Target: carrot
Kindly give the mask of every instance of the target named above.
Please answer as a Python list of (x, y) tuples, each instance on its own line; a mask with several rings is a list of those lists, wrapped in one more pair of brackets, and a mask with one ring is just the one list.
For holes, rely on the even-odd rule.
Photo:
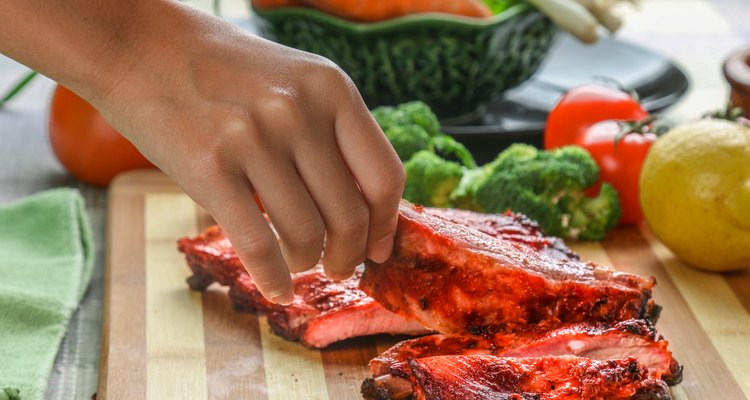
[(252, 0), (253, 5), (259, 8), (267, 8), (290, 7), (298, 7), (306, 5), (302, 0)]
[(302, 0), (309, 5), (329, 13), (346, 19), (363, 22), (376, 22), (408, 14), (423, 13), (444, 13), (474, 17), (486, 18), (493, 15), (488, 6), (481, 0)]

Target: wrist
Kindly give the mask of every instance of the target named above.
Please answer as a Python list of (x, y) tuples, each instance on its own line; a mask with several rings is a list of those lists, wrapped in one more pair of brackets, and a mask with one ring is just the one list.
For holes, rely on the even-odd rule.
[(89, 100), (94, 104), (117, 104), (119, 109), (122, 102), (155, 100), (161, 98), (179, 96), (182, 90), (189, 90), (193, 78), (191, 68), (198, 58), (204, 57), (211, 58), (210, 52), (213, 48), (212, 40), (223, 35), (230, 24), (222, 20), (172, 0), (150, 0), (139, 10), (127, 32), (121, 33), (128, 38), (102, 54), (102, 68), (106, 70), (94, 84), (95, 90)]
[(158, 64), (163, 64), (170, 58), (169, 43), (174, 27), (182, 25), (182, 16), (170, 0), (137, 0), (129, 3), (120, 18), (117, 26), (108, 31), (99, 48), (92, 50), (86, 64), (90, 66), (88, 71), (81, 71), (73, 77), (75, 87), (70, 87), (96, 106), (103, 106), (113, 101), (117, 102), (116, 96), (112, 99), (114, 93), (121, 87), (147, 81), (147, 77), (166, 73), (157, 70)]

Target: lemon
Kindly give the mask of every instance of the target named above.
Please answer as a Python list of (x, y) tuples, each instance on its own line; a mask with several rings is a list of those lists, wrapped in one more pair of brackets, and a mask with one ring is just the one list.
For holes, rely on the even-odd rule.
[(655, 142), (645, 160), (640, 179), (640, 201), (647, 222), (654, 234), (680, 259), (697, 268), (714, 271), (726, 271), (750, 268), (750, 128), (728, 121), (713, 119), (706, 119), (677, 126)]

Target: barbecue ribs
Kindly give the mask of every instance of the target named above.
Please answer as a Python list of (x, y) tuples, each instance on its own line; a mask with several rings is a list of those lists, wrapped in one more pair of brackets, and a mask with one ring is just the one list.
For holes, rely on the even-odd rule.
[(393, 256), (381, 265), (368, 260), (359, 287), (388, 309), (400, 315), (419, 321), (425, 326), (441, 333), (465, 334), (491, 336), (495, 333), (553, 329), (568, 323), (583, 322), (598, 322), (613, 323), (634, 318), (655, 320), (659, 309), (650, 298), (654, 280), (616, 271), (611, 268), (583, 262), (572, 256), (559, 257), (551, 256), (525, 242), (489, 234), (468, 224), (456, 223), (454, 218), (402, 202)]
[(179, 248), (185, 255), (193, 274), (188, 280), (192, 289), (203, 290), (215, 282), (229, 286), (229, 294), (236, 310), (266, 314), (275, 333), (312, 347), (323, 347), (346, 338), (380, 333), (411, 334), (439, 333), (401, 342), (370, 362), (371, 376), (361, 385), (365, 400), (554, 400), (591, 399), (670, 400), (668, 385), (681, 382), (682, 369), (667, 348), (667, 342), (656, 334), (653, 326), (660, 308), (650, 299), (654, 280), (616, 271), (611, 268), (584, 262), (559, 239), (543, 236), (537, 224), (520, 214), (487, 215), (466, 211), (415, 207), (405, 202), (401, 206), (393, 256), (383, 264), (369, 262), (348, 281), (339, 282), (326, 278), (321, 267), (293, 276), (296, 297), (292, 305), (281, 306), (265, 301), (218, 226), (210, 228), (197, 237), (180, 239)]
[[(648, 379), (656, 381), (661, 380), (670, 385), (680, 383), (682, 376), (682, 369), (667, 348), (668, 343), (657, 335), (651, 322), (642, 320), (628, 320), (609, 327), (602, 324), (578, 323), (544, 333), (528, 332), (513, 334), (498, 334), (490, 339), (474, 336), (437, 334), (409, 340), (399, 343), (370, 362), (371, 377), (363, 385), (363, 391), (370, 400), (406, 398), (413, 393), (409, 360), (458, 355), (466, 356), (485, 355), (522, 358), (571, 355), (596, 360), (616, 360), (631, 357), (641, 365)], [(379, 397), (372, 394), (379, 393)]]
[(240, 311), (265, 314), (271, 327), (275, 333), (289, 340), (299, 341), (306, 346), (320, 348), (348, 338), (384, 333), (414, 335), (429, 333), (421, 324), (401, 317), (386, 310), (357, 287), (362, 271), (358, 270), (353, 278), (338, 283), (326, 277), (321, 266), (294, 276), (295, 300), (290, 306), (282, 306), (269, 302), (262, 296), (219, 227), (211, 227), (195, 238), (182, 238), (178, 244), (179, 250), (184, 252), (193, 274), (187, 281), (192, 289), (202, 291), (214, 282), (229, 286), (229, 295), (236, 310)]
[[(409, 378), (413, 391), (412, 399), (417, 400), (600, 400), (634, 399), (641, 400), (667, 400), (671, 398), (668, 387), (663, 381), (649, 378), (646, 369), (633, 358), (601, 360), (572, 356), (554, 356), (519, 358), (486, 355), (468, 355), (464, 356), (438, 356), (409, 360)], [(378, 397), (383, 394), (373, 387), (373, 392), (364, 392), (366, 399), (386, 400), (392, 397)]]
[[(213, 226), (194, 238), (182, 238), (177, 246), (185, 255), (193, 274), (188, 280), (190, 287), (201, 292), (214, 282), (230, 287), (229, 295), (236, 310), (267, 315), (269, 324), (276, 333), (290, 340), (297, 340), (310, 347), (325, 347), (333, 342), (353, 337), (382, 333), (416, 335), (430, 332), (420, 324), (389, 312), (358, 288), (358, 284), (362, 271), (358, 271), (353, 278), (344, 282), (334, 282), (324, 275), (320, 266), (294, 277), (295, 300), (292, 305), (285, 307), (273, 304), (264, 299), (243, 266), (231, 245), (219, 227)], [(450, 209), (426, 209), (434, 214), (481, 231), (489, 235), (515, 241), (535, 251), (543, 252), (551, 257), (577, 259), (576, 255), (558, 238), (544, 237), (537, 224), (521, 214), (508, 213), (501, 215), (490, 215)]]

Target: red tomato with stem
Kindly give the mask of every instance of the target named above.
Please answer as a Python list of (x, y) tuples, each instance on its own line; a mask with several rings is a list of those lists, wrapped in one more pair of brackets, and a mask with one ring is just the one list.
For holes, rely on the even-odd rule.
[(584, 135), (591, 126), (604, 120), (637, 121), (646, 118), (649, 114), (633, 96), (621, 90), (609, 86), (593, 84), (588, 84), (571, 89), (566, 93), (551, 111), (548, 117), (544, 137), (544, 149), (550, 149), (578, 143), (579, 139)]
[(61, 164), (75, 177), (90, 184), (105, 186), (118, 174), (129, 170), (154, 167), (134, 146), (107, 123), (93, 106), (63, 86), (58, 85), (55, 90), (51, 102), (49, 118), (49, 136), (52, 149)]
[[(588, 150), (600, 168), (600, 182), (604, 181), (609, 183), (617, 190), (621, 204), (622, 212), (620, 224), (635, 224), (643, 220), (643, 213), (641, 209), (639, 197), (639, 179), (644, 161), (653, 143), (657, 138), (656, 134), (650, 131), (651, 117), (639, 122), (604, 121), (590, 127), (583, 135), (578, 144)], [(598, 183), (591, 191), (598, 193)]]
[(588, 150), (600, 168), (600, 181), (586, 193), (593, 196), (598, 193), (601, 181), (606, 181), (613, 185), (618, 192), (622, 208), (621, 224), (631, 224), (640, 222), (643, 218), (639, 200), (639, 177), (645, 157), (656, 137), (650, 130), (651, 119), (649, 114), (633, 96), (620, 89), (604, 85), (590, 84), (574, 88), (567, 92), (549, 114), (544, 139), (545, 150), (570, 145), (579, 145)]

